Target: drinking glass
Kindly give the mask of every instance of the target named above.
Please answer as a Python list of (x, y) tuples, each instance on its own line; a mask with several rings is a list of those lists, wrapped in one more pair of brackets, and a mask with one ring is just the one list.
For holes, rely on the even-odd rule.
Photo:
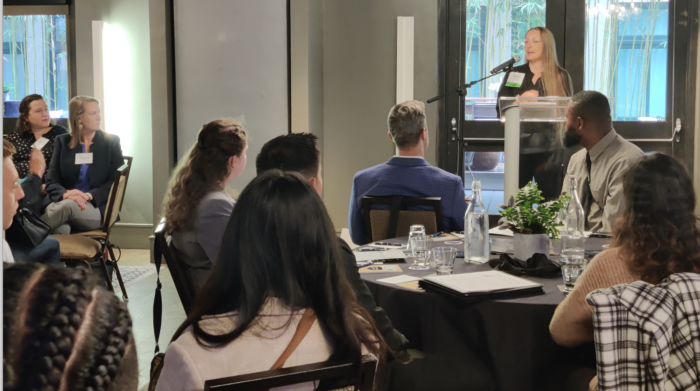
[(421, 236), (426, 237), (425, 229), (423, 225), (417, 225), (411, 225), (409, 229), (408, 242), (408, 250), (411, 250), (411, 244), (410, 240), (412, 237)]
[(436, 274), (441, 275), (445, 275), (452, 274), (453, 269), (455, 261), (457, 250), (451, 247), (438, 247), (432, 250), (432, 252), (435, 266)]
[(414, 260), (413, 265), (409, 266), (408, 269), (413, 270), (429, 270), (428, 264), (430, 255), (431, 243), (431, 239), (425, 236), (415, 236), (410, 239), (410, 244), (412, 253)]
[(567, 295), (573, 290), (576, 281), (583, 271), (585, 267), (585, 259), (581, 258), (569, 258), (565, 260), (562, 258), (564, 262), (561, 268), (564, 282), (565, 285), (564, 294)]

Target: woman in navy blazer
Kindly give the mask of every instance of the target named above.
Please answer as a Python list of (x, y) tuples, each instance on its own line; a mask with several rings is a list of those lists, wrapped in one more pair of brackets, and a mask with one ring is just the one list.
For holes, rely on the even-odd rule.
[(99, 130), (101, 121), (99, 102), (93, 97), (77, 96), (71, 100), (69, 107), (69, 125), (72, 133), (57, 137), (47, 177), (46, 190), (52, 202), (48, 205), (42, 218), (52, 229), (53, 233), (68, 234), (72, 231), (83, 232), (97, 229), (101, 227), (109, 193), (117, 170), (124, 162), (119, 138)]

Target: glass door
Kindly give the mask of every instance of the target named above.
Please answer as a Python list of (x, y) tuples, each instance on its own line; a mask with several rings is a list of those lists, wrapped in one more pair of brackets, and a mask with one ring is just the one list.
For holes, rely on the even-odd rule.
[(689, 1), (663, 0), (585, 0), (576, 6), (585, 8), (574, 14), (582, 16), (574, 19), (576, 25), (581, 23), (584, 34), (580, 37), (567, 36), (566, 47), (579, 45), (584, 49), (567, 53), (566, 62), (583, 64), (582, 72), (576, 71), (577, 82), (582, 82), (582, 89), (600, 91), (610, 98), (614, 127), (617, 132), (647, 152), (662, 152), (673, 156), (683, 161), (687, 167), (692, 168), (692, 146), (694, 137), (687, 119), (685, 103), (689, 95), (687, 74), (690, 52)]

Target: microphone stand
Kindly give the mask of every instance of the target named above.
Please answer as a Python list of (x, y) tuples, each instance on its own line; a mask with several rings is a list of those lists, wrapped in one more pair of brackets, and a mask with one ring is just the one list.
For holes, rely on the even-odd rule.
[(455, 141), (458, 136), (460, 140), (457, 144), (457, 169), (456, 173), (458, 176), (461, 167), (460, 163), (462, 159), (460, 154), (467, 145), (467, 143), (461, 144), (463, 140), (462, 124), (464, 119), (463, 118), (462, 111), (465, 105), (465, 96), (469, 88), (484, 80), (488, 79), (502, 73), (509, 72), (514, 65), (510, 65), (497, 72), (482, 78), (468, 83), (449, 91), (434, 97), (427, 100), (427, 103), (431, 103), (452, 94), (457, 93), (460, 98), (460, 105), (459, 116), (461, 117), (457, 122), (457, 128), (452, 127), (452, 141)]

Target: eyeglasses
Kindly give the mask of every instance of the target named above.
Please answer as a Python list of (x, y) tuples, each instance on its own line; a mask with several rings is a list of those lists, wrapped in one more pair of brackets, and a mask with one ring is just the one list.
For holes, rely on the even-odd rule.
[(535, 40), (531, 41), (527, 40), (523, 40), (522, 43), (525, 45), (530, 44), (528, 43), (538, 44), (542, 42), (542, 40)]

